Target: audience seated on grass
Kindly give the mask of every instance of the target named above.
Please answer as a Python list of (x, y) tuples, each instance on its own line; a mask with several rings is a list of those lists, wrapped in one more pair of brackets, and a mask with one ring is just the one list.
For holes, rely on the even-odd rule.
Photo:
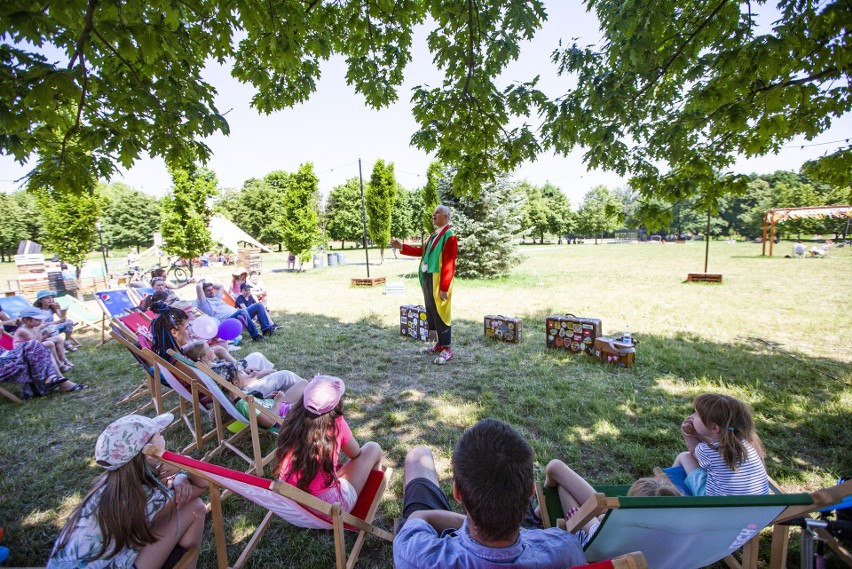
[[(343, 413), (343, 398), (345, 386), (342, 380), (336, 377), (319, 375), (313, 378), (304, 389), (304, 396), (291, 407), (279, 430), (277, 457), (278, 461), (277, 474), (280, 479), (330, 504), (339, 503), (343, 511), (351, 512), (372, 470), (381, 470), (382, 450), (376, 442), (368, 442), (361, 446), (352, 434)], [(341, 451), (350, 459), (340, 467), (340, 455)]]
[(152, 418), (130, 414), (113, 422), (98, 437), (95, 447), (94, 461), (106, 470), (71, 514), (55, 545), (48, 561), (48, 568), (55, 569), (82, 567), (132, 567), (139, 569), (172, 568), (187, 555), (189, 560), (183, 567), (194, 568), (203, 535), (206, 508), (200, 497), (209, 484), (205, 479), (178, 470), (156, 459), (145, 456), (141, 451), (146, 444), (163, 449), (166, 443), (160, 432), (174, 420), (169, 413)]
[(404, 502), (402, 524), (393, 544), (394, 563), (397, 569), (474, 567), (482, 564), (492, 567), (506, 566), (516, 568), (528, 567), (562, 569), (583, 564), (586, 560), (577, 537), (558, 528), (529, 530), (520, 528), (535, 487), (532, 448), (517, 432), (504, 422), (493, 419), (483, 419), (465, 432), (456, 445), (452, 455), (453, 477), (453, 497), (460, 502), (465, 514), (450, 512), (450, 503), (440, 487), (431, 451), (425, 447), (414, 448), (405, 458)]

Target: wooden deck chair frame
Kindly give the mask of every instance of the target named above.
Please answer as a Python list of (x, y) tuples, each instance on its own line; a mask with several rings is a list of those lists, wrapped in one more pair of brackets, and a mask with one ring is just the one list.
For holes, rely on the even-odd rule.
[[(338, 569), (352, 569), (356, 563), (366, 536), (371, 535), (393, 542), (393, 534), (374, 525), (373, 521), (381, 499), (390, 481), (393, 471), (389, 468), (384, 471), (373, 471), (352, 512), (343, 512), (339, 504), (329, 504), (285, 482), (263, 478), (214, 465), (147, 445), (143, 451), (146, 455), (155, 457), (180, 469), (205, 479), (209, 482), (210, 503), (219, 569), (227, 569), (228, 563), (221, 503), (220, 488), (225, 488), (267, 509), (267, 513), (232, 568), (241, 569), (255, 549), (274, 517), (278, 516), (287, 521), (279, 512), (287, 509), (309, 514), (317, 521), (308, 526), (318, 529), (329, 529), (333, 530), (336, 565)], [(344, 529), (358, 531), (358, 536), (348, 556), (346, 555)]]
[[(13, 337), (9, 334), (1, 329), (0, 330), (0, 342), (2, 342), (2, 349), (11, 349), (13, 342)], [(0, 394), (17, 404), (22, 404), (23, 402), (21, 399), (9, 391), (2, 387), (0, 387)]]
[[(264, 467), (275, 459), (275, 449), (264, 456), (261, 448), (260, 437), (261, 433), (266, 433), (277, 437), (277, 433), (259, 425), (257, 417), (262, 414), (272, 420), (279, 427), (283, 421), (277, 414), (256, 403), (255, 398), (239, 389), (202, 362), (194, 362), (192, 366), (188, 362), (183, 362), (181, 355), (169, 350), (169, 354), (176, 359), (178, 368), (200, 381), (217, 402), (220, 409), (225, 411), (233, 419), (226, 424), (219, 413), (215, 418), (217, 435), (219, 446), (229, 449), (249, 464), (248, 473), (264, 477)], [(224, 390), (247, 403), (250, 417), (243, 415), (225, 395)], [(245, 434), (250, 435), (253, 456), (246, 455), (234, 442)], [(245, 425), (230, 437), (226, 437), (225, 429), (232, 424), (240, 424)], [(205, 461), (215, 452), (211, 452), (205, 457)]]
[[(749, 544), (744, 553), (742, 567), (757, 567), (758, 534), (765, 527), (838, 502), (844, 493), (852, 492), (852, 480), (844, 485), (809, 494), (788, 494), (757, 496), (697, 497), (626, 497), (628, 485), (597, 487), (599, 492), (586, 501), (567, 522), (560, 520), (560, 526), (573, 533), (583, 527), (592, 517), (605, 514), (599, 529), (584, 548), (588, 559), (604, 559), (641, 547), (651, 567), (658, 569), (704, 566), (721, 560), (744, 545)], [(542, 519), (548, 527), (562, 510), (556, 489), (544, 489), (537, 483)], [(653, 540), (652, 531), (666, 531), (669, 536), (662, 552)], [(676, 520), (664, 519), (656, 522), (651, 518), (665, 513), (678, 516)], [(716, 514), (712, 525), (705, 524), (709, 512)], [(711, 536), (720, 546), (718, 551), (709, 547)], [(615, 518), (614, 529), (607, 530), (606, 523)], [(701, 551), (699, 546), (704, 546), (706, 553)], [(701, 531), (696, 528), (703, 524)]]
[[(141, 355), (154, 369), (152, 383), (155, 389), (159, 389), (159, 382), (154, 379), (162, 376), (173, 390), (179, 395), (178, 414), (193, 437), (193, 441), (180, 452), (185, 453), (203, 450), (204, 444), (217, 438), (217, 429), (215, 425), (210, 431), (203, 431), (202, 418), (206, 416), (213, 419), (221, 413), (217, 401), (197, 379), (186, 374), (148, 349), (141, 349)], [(200, 403), (203, 394), (213, 402), (213, 409), (208, 409)], [(187, 389), (186, 385), (191, 386)]]
[(152, 374), (149, 370), (151, 366), (145, 358), (141, 348), (136, 345), (129, 339), (134, 337), (129, 330), (122, 330), (118, 325), (110, 333), (112, 338), (129, 350), (134, 358), (141, 366), (145, 374), (144, 382), (118, 403), (127, 403), (148, 395), (152, 399), (137, 409), (133, 414), (141, 414), (153, 409), (157, 415), (167, 412), (175, 414), (180, 414), (179, 404), (168, 410), (165, 399), (173, 395), (177, 395), (172, 388), (165, 388)]
[(595, 563), (574, 567), (570, 569), (649, 569), (647, 562), (643, 553), (638, 551), (622, 555), (612, 559)]
[(103, 319), (102, 315), (94, 314), (89, 307), (75, 297), (70, 295), (61, 296), (56, 298), (56, 302), (63, 308), (67, 309), (67, 314), (76, 322), (85, 327), (91, 327), (97, 332), (103, 332)]

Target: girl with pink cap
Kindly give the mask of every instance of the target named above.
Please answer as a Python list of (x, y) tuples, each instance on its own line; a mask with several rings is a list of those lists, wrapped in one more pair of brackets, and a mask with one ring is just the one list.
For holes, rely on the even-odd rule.
[[(279, 465), (276, 473), (280, 479), (331, 504), (339, 503), (346, 512), (351, 511), (372, 470), (381, 470), (382, 450), (376, 442), (368, 442), (361, 446), (354, 437), (344, 417), (342, 399), (345, 389), (343, 381), (336, 377), (319, 375), (313, 378), (305, 388), (302, 400), (295, 403), (287, 415), (279, 432), (277, 454)], [(341, 466), (339, 462), (339, 456), (341, 451), (350, 459)]]

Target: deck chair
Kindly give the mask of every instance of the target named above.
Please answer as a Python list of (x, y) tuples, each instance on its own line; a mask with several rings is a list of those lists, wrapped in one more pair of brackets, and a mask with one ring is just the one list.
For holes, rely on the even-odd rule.
[[(185, 424), (194, 440), (180, 452), (186, 453), (203, 450), (204, 444), (218, 437), (216, 426), (205, 432), (201, 421), (204, 417), (212, 418), (219, 413), (216, 401), (205, 387), (196, 379), (184, 373), (149, 349), (144, 348), (139, 351), (141, 356), (153, 369), (153, 378), (162, 377), (166, 382), (179, 396), (178, 414), (175, 415)], [(214, 409), (208, 409), (202, 402), (202, 397), (213, 401)], [(153, 388), (159, 390), (160, 386), (159, 382), (152, 379)]]
[(236, 308), (236, 303), (234, 298), (228, 290), (223, 289), (221, 299), (227, 304), (232, 307)]
[(633, 552), (612, 559), (595, 563), (574, 567), (570, 569), (648, 569), (648, 565), (644, 555), (640, 552)]
[[(216, 399), (219, 405), (230, 417), (232, 423), (244, 425), (229, 438), (225, 438), (224, 421), (217, 417), (217, 431), (219, 435), (219, 444), (235, 453), (249, 464), (248, 473), (263, 476), (265, 466), (275, 458), (275, 449), (263, 456), (260, 441), (261, 432), (277, 436), (277, 428), (266, 429), (258, 424), (258, 414), (262, 414), (272, 420), (277, 426), (284, 422), (277, 414), (257, 404), (254, 397), (244, 392), (223, 378), (202, 362), (191, 362), (181, 359), (179, 355), (169, 350), (169, 354), (178, 360), (178, 367), (187, 366), (185, 369), (194, 374)], [(234, 445), (234, 441), (245, 433), (250, 434), (253, 456), (249, 456)], [(240, 412), (225, 395), (224, 390), (247, 403), (249, 410), (249, 418)]]
[[(208, 480), (214, 531), (219, 569), (229, 567), (228, 563), (219, 488), (227, 489), (268, 510), (267, 514), (232, 567), (240, 569), (251, 555), (274, 517), (277, 516), (299, 527), (333, 530), (336, 565), (338, 569), (351, 569), (356, 563), (365, 538), (368, 534), (392, 542), (393, 534), (374, 525), (373, 521), (381, 499), (392, 475), (392, 469), (372, 472), (351, 513), (343, 512), (338, 504), (329, 504), (282, 481), (263, 478), (210, 464), (148, 445), (143, 451), (146, 455), (155, 457), (180, 469)], [(344, 529), (358, 531), (358, 536), (347, 558), (345, 549)]]
[[(742, 567), (757, 567), (758, 535), (763, 528), (840, 501), (844, 493), (852, 492), (852, 481), (844, 485), (809, 494), (785, 494), (761, 496), (695, 497), (626, 497), (629, 485), (596, 487), (597, 492), (565, 524), (565, 529), (573, 533), (582, 527), (594, 516), (605, 514), (599, 528), (585, 547), (586, 558), (593, 561), (606, 559), (639, 549), (643, 551), (650, 567), (657, 569), (683, 569), (703, 567), (723, 559), (744, 546)], [(563, 515), (556, 489), (537, 486), (542, 517), (547, 528)]]
[(57, 297), (56, 300), (60, 307), (67, 310), (67, 316), (84, 327), (91, 327), (97, 332), (102, 332), (102, 313), (94, 311), (84, 303), (72, 296), (66, 295), (67, 296)]
[(114, 317), (121, 316), (133, 311), (137, 306), (127, 289), (116, 289), (95, 292), (95, 298), (102, 310), (102, 337), (99, 346), (104, 344), (110, 338), (106, 336), (106, 331), (108, 327), (107, 319)]
[(5, 312), (12, 318), (19, 318), (22, 310), (33, 307), (33, 304), (23, 296), (19, 295), (4, 297), (0, 298), (0, 306), (4, 312)]
[(135, 301), (136, 306), (139, 306), (144, 299), (145, 298), (152, 295), (154, 292), (154, 288), (145, 286), (147, 287), (128, 287), (127, 291), (128, 290), (132, 299)]
[(159, 379), (155, 380), (153, 367), (144, 359), (142, 350), (147, 346), (141, 346), (133, 341), (134, 335), (114, 325), (110, 335), (127, 349), (143, 370), (145, 374), (145, 379), (142, 384), (121, 400), (120, 404), (134, 401), (147, 396), (151, 399), (133, 412), (136, 414), (142, 414), (153, 409), (157, 415), (167, 412), (179, 416), (180, 411), (178, 404), (169, 410), (165, 402), (166, 398), (177, 394), (169, 387), (163, 386)]
[[(13, 337), (4, 331), (0, 330), (0, 351), (5, 350), (13, 350)], [(22, 404), (23, 402), (20, 398), (4, 388), (0, 386), (0, 394), (17, 404)]]

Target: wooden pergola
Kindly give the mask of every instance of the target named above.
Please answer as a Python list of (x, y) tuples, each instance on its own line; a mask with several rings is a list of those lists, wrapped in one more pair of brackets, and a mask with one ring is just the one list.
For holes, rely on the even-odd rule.
[(782, 208), (772, 209), (766, 212), (764, 217), (763, 234), (763, 246), (762, 255), (766, 256), (767, 228), (769, 228), (769, 256), (772, 256), (775, 234), (775, 228), (776, 224), (791, 220), (804, 219), (823, 219), (830, 218), (837, 219), (852, 218), (852, 206), (844, 205), (837, 206), (828, 206), (793, 208)]

